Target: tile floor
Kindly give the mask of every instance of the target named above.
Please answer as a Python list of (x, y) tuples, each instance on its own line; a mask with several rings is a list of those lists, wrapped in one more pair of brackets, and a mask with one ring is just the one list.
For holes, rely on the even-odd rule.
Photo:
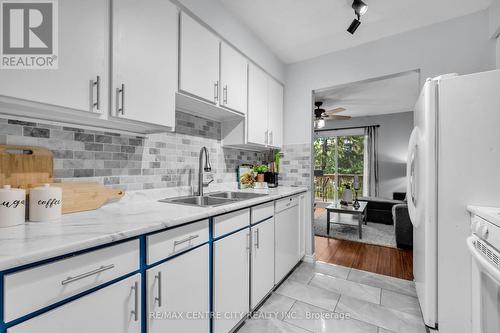
[(392, 332), (405, 333), (422, 333), (426, 332), (416, 294), (415, 287), (413, 282), (341, 266), (319, 262), (312, 264), (303, 262), (295, 270), (267, 300), (255, 314), (253, 318), (249, 320), (239, 329), (238, 333), (279, 333), (283, 332), (302, 333), (312, 332), (371, 333), (388, 333)]

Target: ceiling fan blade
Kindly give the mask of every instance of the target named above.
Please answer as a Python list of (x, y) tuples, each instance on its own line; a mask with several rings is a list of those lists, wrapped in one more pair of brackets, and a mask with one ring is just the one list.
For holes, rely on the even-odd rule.
[(325, 111), (326, 114), (331, 115), (345, 111), (346, 111), (346, 109), (342, 107), (337, 107), (339, 108), (330, 109), (332, 110)]
[(326, 119), (331, 120), (348, 120), (353, 118), (350, 116), (335, 115), (331, 115), (326, 118)]

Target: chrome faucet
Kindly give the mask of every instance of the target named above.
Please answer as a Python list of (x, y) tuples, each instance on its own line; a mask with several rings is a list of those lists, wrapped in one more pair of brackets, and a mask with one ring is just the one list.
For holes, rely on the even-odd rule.
[[(212, 171), (211, 170), (211, 166), (209, 160), (209, 155), (208, 151), (206, 147), (202, 147), (200, 151), (199, 159), (199, 163), (198, 186), (198, 196), (203, 196), (203, 188), (208, 186), (212, 181), (213, 183), (213, 179), (212, 179), (208, 182), (205, 183), (203, 180), (203, 171), (208, 172)], [(203, 164), (203, 154), (205, 157), (205, 163), (203, 167)]]

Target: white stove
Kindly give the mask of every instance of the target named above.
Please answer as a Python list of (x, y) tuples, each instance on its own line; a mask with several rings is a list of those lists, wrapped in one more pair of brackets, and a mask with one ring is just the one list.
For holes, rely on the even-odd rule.
[(471, 206), (467, 208), (471, 214), (471, 228), (472, 234), (467, 240), (467, 244), (472, 257), (472, 333), (496, 333), (500, 332), (500, 208), (482, 207)]

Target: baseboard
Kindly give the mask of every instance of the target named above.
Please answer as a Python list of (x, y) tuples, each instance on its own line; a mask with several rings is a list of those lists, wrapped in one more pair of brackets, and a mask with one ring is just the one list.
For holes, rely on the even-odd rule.
[(311, 254), (313, 255), (305, 255), (302, 260), (303, 261), (307, 263), (315, 263), (316, 261), (316, 259), (315, 254)]

